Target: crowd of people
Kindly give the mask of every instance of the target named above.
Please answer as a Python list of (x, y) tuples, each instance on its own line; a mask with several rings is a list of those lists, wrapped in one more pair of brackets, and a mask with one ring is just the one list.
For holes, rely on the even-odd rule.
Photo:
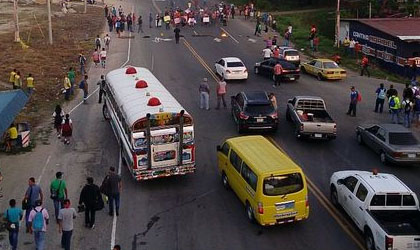
[[(85, 227), (91, 229), (95, 229), (95, 214), (104, 208), (104, 200), (107, 200), (109, 204), (109, 215), (114, 217), (114, 212), (118, 217), (120, 204), (120, 194), (122, 187), (121, 177), (116, 172), (114, 166), (110, 168), (100, 187), (94, 183), (94, 179), (91, 177), (86, 178), (86, 183), (80, 192), (78, 204), (78, 212), (72, 205), (63, 172), (56, 172), (55, 177), (50, 183), (49, 187), (50, 191), (50, 197), (54, 210), (54, 221), (61, 236), (61, 247), (66, 250), (71, 250), (71, 241), (74, 229), (74, 221), (77, 217), (78, 213), (84, 212), (85, 216), (84, 221)], [(9, 233), (9, 242), (12, 250), (17, 250), (21, 221), (23, 220), (25, 226), (26, 232), (34, 235), (35, 246), (37, 250), (42, 250), (46, 249), (45, 244), (46, 240), (47, 228), (50, 227), (50, 214), (45, 205), (46, 197), (41, 187), (36, 181), (34, 177), (28, 178), (28, 186), (22, 200), (22, 207), (18, 206), (16, 199), (9, 199), (9, 208), (6, 209), (4, 216), (7, 222), (7, 229)], [(120, 250), (121, 246), (117, 245), (113, 249)]]
[(34, 78), (32, 74), (30, 73), (27, 74), (25, 81), (23, 81), (24, 76), (25, 77), (19, 70), (15, 69), (13, 69), (10, 73), (9, 79), (9, 83), (13, 86), (13, 89), (26, 89), (27, 94), (30, 95), (33, 93), (34, 89)]

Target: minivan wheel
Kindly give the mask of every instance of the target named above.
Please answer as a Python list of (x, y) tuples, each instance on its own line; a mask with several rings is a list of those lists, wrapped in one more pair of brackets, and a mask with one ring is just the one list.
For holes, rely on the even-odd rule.
[(246, 211), (248, 219), (251, 223), (254, 223), (255, 221), (254, 213), (252, 208), (248, 202), (246, 204)]
[(367, 250), (375, 250), (376, 248), (375, 249), (375, 244), (372, 233), (371, 234), (370, 230), (367, 230), (365, 233), (365, 245)]
[(330, 194), (330, 198), (332, 203), (335, 207), (339, 207), (338, 196), (337, 191), (335, 187), (336, 186), (331, 186)]
[(222, 173), (222, 182), (224, 187), (228, 190), (230, 187), (228, 180), (228, 178), (225, 173)]
[(384, 164), (388, 163), (387, 162), (387, 160), (385, 152), (382, 151), (380, 154), (380, 161)]

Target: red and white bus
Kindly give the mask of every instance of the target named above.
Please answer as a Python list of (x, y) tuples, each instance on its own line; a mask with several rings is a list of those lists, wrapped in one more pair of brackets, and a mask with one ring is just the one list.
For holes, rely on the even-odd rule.
[(121, 154), (134, 178), (139, 181), (144, 180), (175, 175), (183, 175), (195, 172), (195, 152), (193, 119), (180, 104), (147, 68), (129, 67), (113, 70), (106, 75), (106, 81), (104, 99), (103, 112), (105, 119), (109, 120), (115, 135), (121, 146)]

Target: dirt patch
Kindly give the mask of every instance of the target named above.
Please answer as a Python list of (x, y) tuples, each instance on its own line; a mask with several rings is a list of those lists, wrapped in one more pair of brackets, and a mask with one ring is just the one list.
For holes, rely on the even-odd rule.
[[(15, 68), (21, 72), (23, 81), (31, 73), (35, 80), (35, 92), (31, 97), (29, 102), (18, 117), (18, 121), (29, 121), (33, 128), (41, 124), (44, 119), (52, 114), (55, 105), (62, 102), (63, 98), (60, 92), (63, 85), (63, 79), (69, 67), (75, 68), (77, 73), (79, 53), (84, 53), (88, 59), (94, 47), (94, 38), (100, 33), (105, 23), (102, 9), (97, 6), (88, 6), (87, 14), (83, 14), (83, 5), (72, 5), (78, 13), (72, 14), (67, 14), (63, 17), (52, 19), (53, 39), (54, 43), (51, 47), (48, 43), (48, 28), (46, 5), (30, 4), (19, 8), (20, 30), (20, 36), (24, 44), (30, 47), (23, 48), (22, 44), (13, 42), (14, 36), (13, 31), (3, 29), (4, 33), (0, 35), (0, 57), (2, 61), (0, 68), (0, 90), (4, 90), (8, 85), (9, 72)], [(1, 12), (10, 12), (14, 6), (9, 3), (0, 3), (0, 25), (10, 23), (12, 15), (5, 15)], [(52, 4), (52, 13), (60, 11), (59, 5)], [(80, 80), (80, 75), (78, 75), (76, 81)]]

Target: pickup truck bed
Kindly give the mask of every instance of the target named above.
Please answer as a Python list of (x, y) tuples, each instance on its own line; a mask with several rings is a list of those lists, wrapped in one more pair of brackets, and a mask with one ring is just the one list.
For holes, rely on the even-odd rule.
[(369, 213), (371, 214), (372, 218), (374, 218), (379, 225), (385, 230), (387, 234), (395, 236), (414, 235), (420, 235), (420, 211), (416, 210), (371, 210)]
[[(334, 122), (327, 112), (324, 110), (303, 110), (303, 114), (301, 116), (299, 110), (299, 108), (297, 111), (300, 119), (301, 119), (302, 122), (307, 122), (326, 123), (334, 123)], [(308, 113), (312, 113), (313, 115), (313, 120), (309, 120), (307, 115)]]

